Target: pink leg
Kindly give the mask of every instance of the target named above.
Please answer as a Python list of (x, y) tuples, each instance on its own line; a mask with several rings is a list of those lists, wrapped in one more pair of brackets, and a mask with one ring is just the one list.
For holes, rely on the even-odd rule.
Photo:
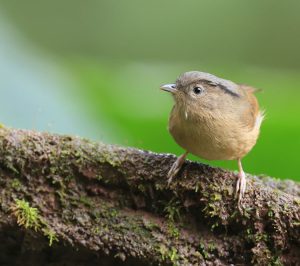
[(238, 198), (238, 203), (239, 209), (241, 206), (241, 201), (246, 190), (246, 175), (244, 171), (243, 170), (242, 166), (241, 159), (238, 159), (238, 165), (239, 169), (238, 178), (236, 186), (236, 198)]
[(170, 185), (174, 177), (178, 173), (182, 166), (185, 160), (187, 155), (188, 155), (188, 152), (186, 152), (179, 157), (177, 159), (174, 163), (169, 171), (167, 176), (168, 178), (168, 185)]

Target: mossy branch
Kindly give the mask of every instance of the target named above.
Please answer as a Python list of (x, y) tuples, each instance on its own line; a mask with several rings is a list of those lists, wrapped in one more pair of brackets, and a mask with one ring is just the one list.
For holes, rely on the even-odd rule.
[[(9, 240), (9, 245), (0, 245), (0, 264), (46, 265), (54, 260), (55, 265), (77, 265), (80, 256), (81, 263), (115, 265), (120, 261), (124, 265), (209, 265), (252, 264), (265, 265), (296, 264), (300, 262), (299, 248), (300, 244), (300, 184), (292, 181), (281, 181), (266, 177), (247, 176), (248, 185), (243, 204), (242, 214), (238, 209), (234, 195), (236, 175), (231, 172), (188, 161), (170, 187), (167, 186), (166, 174), (175, 160), (175, 156), (98, 143), (76, 137), (5, 128), (0, 128), (0, 239), (2, 243)], [(51, 235), (21, 225), (27, 224), (26, 215), (21, 218), (20, 228), (17, 224), (19, 211), (16, 202), (35, 209), (39, 219), (51, 230)], [(14, 257), (6, 254), (12, 254), (10, 249), (14, 249)], [(49, 253), (53, 254), (49, 260)]]

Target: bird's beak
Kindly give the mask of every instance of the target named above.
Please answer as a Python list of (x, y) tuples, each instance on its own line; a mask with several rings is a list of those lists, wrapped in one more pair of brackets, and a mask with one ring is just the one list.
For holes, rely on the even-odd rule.
[(177, 91), (176, 86), (176, 84), (164, 84), (166, 85), (162, 85), (160, 88), (160, 89), (168, 92), (175, 93)]

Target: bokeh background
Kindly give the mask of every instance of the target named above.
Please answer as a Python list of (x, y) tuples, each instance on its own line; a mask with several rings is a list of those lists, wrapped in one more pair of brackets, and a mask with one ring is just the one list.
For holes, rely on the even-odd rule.
[[(180, 154), (184, 151), (175, 144), (167, 131), (167, 119), (172, 106), (172, 97), (158, 90), (161, 84), (173, 82), (180, 73), (190, 70), (200, 70), (213, 73), (222, 77), (263, 89), (257, 96), (267, 114), (258, 143), (251, 153), (244, 159), (244, 167), (247, 172), (300, 180), (299, 164), (300, 136), (300, 51), (300, 1), (254, 0), (250, 1), (228, 0), (194, 0), (180, 1), (176, 0), (152, 1), (129, 0), (125, 1), (107, 0), (54, 0), (50, 1), (30, 0), (0, 0), (0, 122), (8, 126), (78, 135), (100, 141), (170, 153)], [(237, 169), (235, 162), (209, 162), (214, 165), (232, 169)], [(200, 160), (190, 155), (192, 160)]]

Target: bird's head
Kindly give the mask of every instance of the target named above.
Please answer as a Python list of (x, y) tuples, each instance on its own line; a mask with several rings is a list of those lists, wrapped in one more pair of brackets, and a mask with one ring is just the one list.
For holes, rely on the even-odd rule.
[(226, 103), (238, 100), (241, 96), (240, 94), (239, 85), (236, 84), (230, 81), (219, 78), (211, 74), (197, 71), (189, 71), (191, 72), (186, 72), (179, 76), (175, 84), (167, 84), (160, 87), (163, 90), (171, 93), (175, 99), (175, 103), (185, 108), (206, 108), (211, 109), (218, 108), (222, 108)]

